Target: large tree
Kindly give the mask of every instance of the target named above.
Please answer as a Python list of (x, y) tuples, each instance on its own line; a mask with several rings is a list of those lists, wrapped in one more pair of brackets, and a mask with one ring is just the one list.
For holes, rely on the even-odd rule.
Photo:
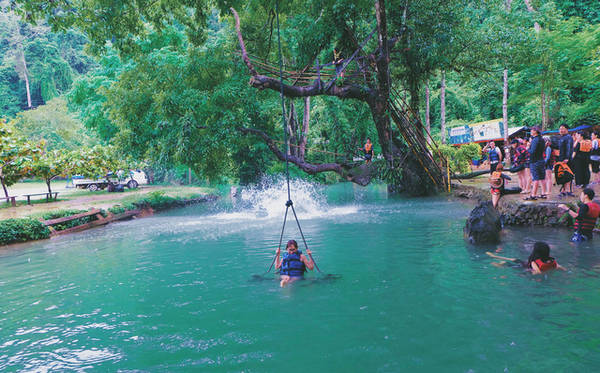
[[(234, 39), (229, 37), (223, 45), (223, 31), (235, 36), (233, 29), (223, 30), (223, 23), (231, 5), (241, 11), (239, 38), (247, 41), (248, 51), (264, 61), (277, 62), (275, 19), (275, 1), (216, 1), (219, 12), (211, 7), (212, 2), (175, 0), (106, 2), (93, 0), (58, 0), (50, 2), (38, 0), (17, 0), (18, 10), (31, 21), (45, 17), (53, 27), (66, 28), (74, 25), (84, 31), (92, 43), (91, 50), (100, 53), (116, 49), (124, 61), (132, 61), (130, 72), (123, 72), (105, 96), (110, 99), (108, 115), (119, 130), (117, 138), (126, 143), (143, 142), (157, 135), (156, 148), (193, 167), (198, 160), (193, 154), (200, 151), (205, 156), (201, 164), (223, 164), (222, 154), (240, 153), (227, 148), (236, 141), (231, 129), (260, 136), (279, 159), (287, 159), (308, 173), (333, 171), (350, 180), (365, 184), (376, 174), (376, 167), (362, 168), (344, 160), (324, 161), (312, 155), (310, 141), (304, 155), (280, 150), (275, 140), (280, 138), (281, 123), (277, 131), (277, 95), (261, 93), (252, 94), (239, 83), (224, 83), (218, 79), (240, 79), (239, 66), (218, 59), (223, 52), (232, 50)], [(283, 87), (284, 95), (289, 99), (317, 96), (311, 103), (311, 109), (325, 102), (328, 107), (350, 108), (346, 98), (361, 103), (369, 112), (377, 149), (385, 158), (380, 166), (407, 190), (422, 193), (432, 190), (430, 180), (442, 177), (431, 174), (435, 165), (423, 164), (428, 152), (416, 146), (424, 142), (418, 117), (420, 91), (424, 82), (437, 70), (485, 67), (486, 62), (472, 57), (468, 52), (478, 45), (477, 33), (472, 32), (487, 10), (479, 2), (465, 0), (385, 1), (315, 0), (282, 3), (280, 11), (284, 63), (287, 69), (302, 71), (316, 63), (326, 64), (332, 61), (332, 48), (337, 47), (347, 60), (357, 51), (345, 77), (334, 82), (331, 76), (317, 81), (286, 81)], [(277, 91), (282, 87), (274, 75), (260, 73), (254, 64), (246, 62), (252, 86)], [(170, 24), (186, 33), (186, 42), (158, 47), (151, 35), (169, 33)], [(333, 109), (326, 138), (333, 131), (340, 109)], [(390, 94), (394, 99), (403, 98), (407, 91), (409, 106), (395, 100), (394, 110), (390, 110)], [(360, 142), (359, 133), (365, 133), (357, 122), (357, 133), (346, 136)], [(319, 126), (308, 124), (310, 137)], [(361, 44), (374, 29), (374, 35), (365, 45)], [(389, 115), (403, 130), (394, 129)], [(361, 75), (361, 81), (351, 75), (353, 71)], [(409, 139), (399, 134), (409, 131)], [(230, 61), (239, 57), (225, 56)]]

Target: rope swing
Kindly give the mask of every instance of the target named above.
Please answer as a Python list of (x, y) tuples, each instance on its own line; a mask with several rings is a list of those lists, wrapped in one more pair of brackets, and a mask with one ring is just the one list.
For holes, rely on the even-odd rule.
[[(286, 165), (287, 197), (287, 201), (285, 204), (286, 208), (279, 243), (279, 249), (280, 251), (289, 209), (291, 208), (294, 218), (296, 222), (303, 242), (306, 249), (308, 250), (308, 246), (297, 216), (291, 197), (290, 186), (289, 163), (288, 156), (289, 152), (287, 148), (285, 152), (286, 156)], [(283, 62), (280, 33), (278, 1), (275, 2), (276, 13), (276, 20), (278, 44), (279, 64), (280, 93), (282, 112), (282, 121), (284, 133), (284, 142), (287, 147), (287, 133), (286, 124), (285, 105), (283, 89)], [(309, 255), (319, 273), (321, 272), (314, 259), (310, 253)], [(273, 267), (276, 259), (275, 255), (267, 273), (269, 273)]]

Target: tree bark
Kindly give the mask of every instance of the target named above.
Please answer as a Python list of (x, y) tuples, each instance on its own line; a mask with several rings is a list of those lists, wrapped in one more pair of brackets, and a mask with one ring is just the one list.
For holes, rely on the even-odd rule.
[(442, 75), (440, 95), (440, 101), (441, 123), (441, 136), (442, 144), (446, 144), (446, 127), (445, 129), (446, 121), (446, 113), (445, 92), (446, 88), (445, 77), (445, 71), (442, 71)]
[[(546, 100), (546, 96), (544, 88), (544, 80), (542, 77), (541, 86), (541, 94), (540, 98), (541, 102), (542, 127), (542, 130), (545, 130), (547, 123), (547, 115)], [(526, 6), (529, 13), (535, 13), (536, 11), (531, 4), (529, 0), (523, 0)], [(534, 27), (536, 34), (539, 34), (541, 28), (538, 22), (536, 20), (534, 23)]]
[[(426, 86), (426, 102), (425, 119), (426, 129), (428, 133), (431, 133), (430, 108), (430, 94), (429, 81), (427, 81)], [(428, 135), (427, 139), (428, 143), (430, 141), (430, 137)]]
[(5, 182), (4, 177), (0, 177), (0, 183), (1, 183), (6, 197), (8, 197), (9, 196)]
[(51, 187), (50, 183), (51, 185), (51, 182), (52, 178), (48, 178), (50, 179), (46, 179), (46, 183), (48, 188), (48, 192), (51, 193), (52, 193)]
[(27, 65), (25, 57), (24, 49), (23, 48), (21, 44), (21, 56), (24, 76), (26, 88), (27, 101), (28, 105), (28, 109), (32, 109), (32, 103), (30, 89), (30, 85), (29, 81)]
[[(16, 49), (15, 63), (19, 64), (20, 62), (21, 65), (23, 77), (25, 81), (28, 109), (32, 109), (32, 103), (31, 96), (29, 79), (27, 65), (23, 43), (23, 37), (20, 30), (19, 26), (18, 21), (14, 21), (15, 31), (15, 36), (16, 41), (14, 45)], [(19, 69), (16, 70), (19, 71)]]
[(305, 97), (304, 102), (304, 112), (302, 126), (301, 137), (299, 149), (298, 157), (303, 160), (305, 159), (306, 146), (307, 142), (307, 138), (309, 130), (310, 116), (310, 97)]
[(287, 153), (294, 156), (298, 157), (298, 149), (297, 147), (298, 143), (296, 135), (298, 124), (297, 126), (296, 119), (296, 115), (295, 106), (292, 100), (289, 106), (289, 117), (287, 121), (288, 140), (287, 149)]
[[(503, 112), (504, 143), (504, 157), (506, 164), (507, 168), (511, 168), (510, 146), (509, 142), (508, 123), (508, 108), (507, 104), (508, 98), (508, 70), (506, 67), (503, 72), (503, 104), (502, 108)], [(505, 7), (508, 14), (511, 10), (512, 0), (505, 0)]]
[(510, 157), (509, 134), (507, 103), (508, 97), (508, 69), (504, 69), (503, 76), (503, 102), (502, 106), (503, 116), (504, 145), (505, 153), (504, 158), (507, 163), (507, 167), (510, 167), (510, 163), (511, 161)]
[(545, 131), (547, 127), (548, 122), (548, 118), (546, 104), (546, 96), (544, 88), (544, 82), (542, 79), (541, 86), (541, 104), (542, 124), (542, 131)]

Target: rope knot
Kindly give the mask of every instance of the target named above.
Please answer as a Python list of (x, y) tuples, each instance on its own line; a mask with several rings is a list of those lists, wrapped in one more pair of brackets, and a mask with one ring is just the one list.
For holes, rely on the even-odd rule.
[(285, 203), (286, 207), (291, 207), (293, 204), (292, 200), (289, 200)]

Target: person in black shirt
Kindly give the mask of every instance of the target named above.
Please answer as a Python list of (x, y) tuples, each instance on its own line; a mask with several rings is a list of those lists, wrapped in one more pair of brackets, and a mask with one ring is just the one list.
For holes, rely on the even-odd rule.
[[(570, 168), (573, 166), (571, 160), (573, 153), (573, 141), (572, 137), (568, 134), (569, 127), (565, 123), (559, 127), (559, 132), (560, 136), (559, 141), (559, 153), (558, 162), (567, 162)], [(561, 195), (566, 195), (573, 196), (572, 189), (572, 182), (568, 182), (570, 183), (565, 184), (565, 191), (568, 184), (570, 192), (561, 192)]]
[[(534, 126), (531, 130), (532, 139), (529, 147), (530, 159), (530, 169), (533, 182), (530, 196), (524, 199), (527, 200), (535, 200), (538, 198), (537, 193), (538, 188), (541, 186), (544, 191), (542, 184), (545, 177), (545, 172), (544, 151), (545, 145), (540, 133), (540, 127)], [(541, 194), (539, 197), (544, 199), (547, 198), (545, 194)]]

